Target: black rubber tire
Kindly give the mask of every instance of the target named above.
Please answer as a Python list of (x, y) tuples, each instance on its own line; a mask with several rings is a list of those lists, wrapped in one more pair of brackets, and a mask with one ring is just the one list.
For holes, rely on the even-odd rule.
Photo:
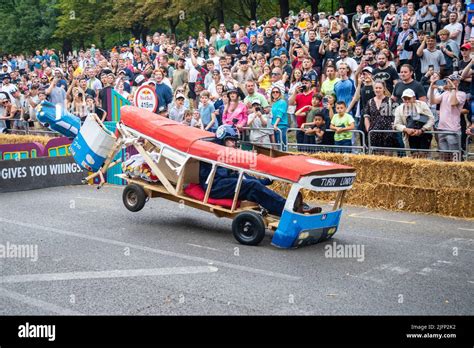
[(254, 212), (249, 211), (247, 212), (243, 212), (237, 215), (234, 219), (232, 225), (232, 231), (235, 239), (240, 243), (244, 245), (250, 245), (254, 246), (259, 244), (265, 236), (265, 225), (262, 217), (258, 214)]
[(143, 188), (136, 184), (130, 184), (125, 187), (122, 197), (124, 205), (129, 211), (133, 212), (137, 212), (141, 210), (144, 206), (146, 201), (147, 196)]

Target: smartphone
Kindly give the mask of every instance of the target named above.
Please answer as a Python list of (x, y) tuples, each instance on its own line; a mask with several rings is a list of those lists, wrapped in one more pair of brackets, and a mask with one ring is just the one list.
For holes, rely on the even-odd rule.
[(446, 80), (444, 79), (442, 80), (440, 80), (436, 81), (435, 85), (438, 86), (446, 86), (447, 84)]
[(326, 95), (324, 98), (323, 96), (322, 103), (324, 108), (326, 108), (328, 105), (328, 98)]

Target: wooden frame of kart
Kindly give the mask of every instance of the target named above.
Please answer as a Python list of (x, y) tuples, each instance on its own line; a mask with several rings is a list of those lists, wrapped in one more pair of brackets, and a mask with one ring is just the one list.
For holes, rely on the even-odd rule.
[[(144, 180), (136, 178), (131, 178), (124, 174), (117, 175), (129, 184), (136, 184), (143, 188), (149, 199), (159, 197), (183, 204), (212, 213), (218, 217), (233, 218), (243, 211), (260, 211), (258, 205), (252, 202), (242, 201), (240, 207), (237, 207), (238, 199), (243, 178), (245, 173), (286, 183), (292, 185), (294, 182), (270, 175), (242, 168), (181, 152), (168, 145), (150, 137), (118, 122), (117, 129), (118, 137), (101, 170), (88, 176), (85, 180), (89, 182), (96, 177), (100, 177), (99, 189), (105, 182), (103, 173), (121, 161), (113, 161), (113, 159), (122, 148), (128, 146), (133, 146), (144, 159), (152, 171), (158, 178), (159, 183), (150, 183)], [(211, 189), (216, 171), (219, 166), (237, 171), (239, 174), (235, 192), (230, 209), (217, 205), (208, 203)], [(190, 197), (183, 193), (185, 184), (193, 182), (198, 182), (199, 164), (200, 160), (212, 164), (212, 169), (207, 180), (208, 185), (203, 202)], [(281, 218), (268, 214), (263, 217), (266, 228), (275, 231)], [(345, 190), (338, 192), (332, 210), (336, 210), (342, 207)], [(158, 149), (159, 160), (155, 162), (149, 153)], [(271, 150), (264, 148), (257, 148), (257, 152), (267, 152)]]

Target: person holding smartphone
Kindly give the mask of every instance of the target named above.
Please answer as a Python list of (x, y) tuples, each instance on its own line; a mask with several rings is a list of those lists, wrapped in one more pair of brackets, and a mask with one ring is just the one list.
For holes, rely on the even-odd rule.
[(442, 74), (447, 61), (445, 60), (444, 55), (441, 50), (437, 49), (436, 44), (436, 39), (435, 35), (428, 36), (427, 34), (424, 39), (419, 48), (417, 49), (416, 54), (420, 59), (421, 64), (421, 68), (420, 72), (425, 75), (430, 65), (432, 65), (435, 71), (440, 71)]

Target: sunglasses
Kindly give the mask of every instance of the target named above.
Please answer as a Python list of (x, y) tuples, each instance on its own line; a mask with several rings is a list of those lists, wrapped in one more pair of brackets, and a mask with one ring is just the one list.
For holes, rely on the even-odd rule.
[(277, 76), (281, 74), (278, 73), (271, 73), (272, 76)]
[(270, 93), (275, 94), (281, 94), (281, 92), (279, 91), (273, 91)]

